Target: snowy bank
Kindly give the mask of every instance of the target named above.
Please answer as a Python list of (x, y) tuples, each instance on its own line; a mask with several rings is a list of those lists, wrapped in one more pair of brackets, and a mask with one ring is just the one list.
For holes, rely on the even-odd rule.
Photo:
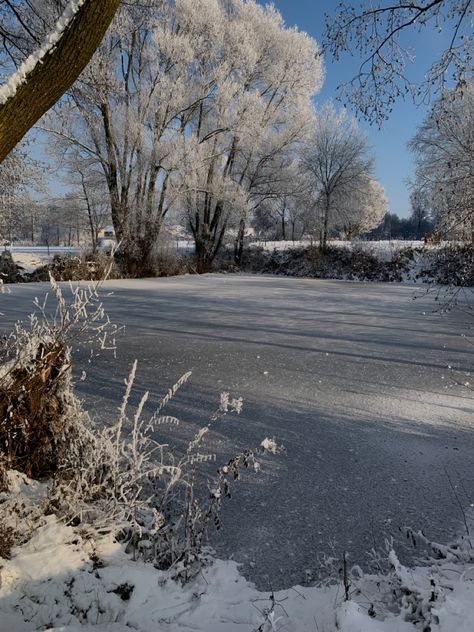
[[(94, 541), (79, 530), (58, 522), (53, 514), (43, 517), (28, 541), (12, 550), (10, 559), (0, 559), (0, 632), (29, 632), (34, 630), (114, 632), (133, 630), (141, 632), (268, 632), (272, 631), (287, 632), (407, 632), (419, 629), (434, 632), (471, 632), (474, 624), (474, 565), (467, 562), (472, 542), (466, 540), (455, 549), (441, 547), (445, 560), (410, 569), (401, 564), (392, 550), (388, 557), (390, 571), (378, 576), (363, 574), (357, 567), (349, 576), (351, 600), (344, 601), (344, 589), (339, 583), (317, 587), (292, 587), (274, 594), (259, 592), (241, 576), (236, 562), (218, 560), (206, 567), (190, 582), (183, 585), (171, 579), (168, 572), (156, 569), (152, 564), (133, 560), (110, 534)], [(0, 495), (0, 502), (11, 502), (31, 508), (46, 487), (23, 476), (10, 473), (10, 489), (8, 501), (5, 494)]]

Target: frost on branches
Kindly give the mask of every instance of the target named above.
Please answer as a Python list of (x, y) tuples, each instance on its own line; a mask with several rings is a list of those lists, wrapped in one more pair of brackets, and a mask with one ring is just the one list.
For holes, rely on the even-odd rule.
[(163, 222), (172, 215), (183, 220), (194, 236), (199, 270), (208, 269), (230, 231), (242, 236), (256, 206), (274, 194), (276, 184), (292, 178), (289, 170), (298, 144), (311, 127), (313, 112), (311, 97), (319, 90), (323, 76), (322, 62), (316, 42), (304, 33), (286, 28), (277, 9), (252, 2), (215, 0), (166, 2), (154, 0), (145, 7), (123, 6), (106, 40), (74, 90), (74, 103), (64, 104), (60, 118), (47, 125), (62, 149), (75, 145), (84, 161), (101, 169), (109, 192), (113, 222), (128, 270), (134, 275), (146, 274)]
[(42, 61), (47, 54), (51, 52), (60, 40), (63, 33), (70, 23), (79, 9), (84, 3), (85, 0), (69, 0), (61, 16), (58, 20), (52, 33), (48, 35), (44, 44), (36, 51), (29, 56), (19, 67), (13, 75), (9, 78), (7, 82), (0, 86), (0, 105), (4, 103), (10, 98), (14, 96), (19, 86), (26, 81), (27, 76), (37, 65), (42, 63)]
[(413, 185), (414, 191), (423, 196), (436, 221), (438, 232), (440, 236), (474, 242), (474, 180), (473, 176), (474, 154), (474, 80), (471, 75), (463, 85), (454, 90), (446, 90), (432, 106), (431, 110), (410, 143), (416, 162), (416, 176)]
[(314, 130), (305, 147), (302, 162), (309, 182), (308, 209), (308, 220), (315, 235), (319, 239), (321, 249), (325, 250), (328, 238), (331, 230), (338, 229), (347, 237), (351, 238), (378, 225), (387, 212), (387, 203), (382, 187), (373, 179), (373, 159), (370, 154), (367, 139), (359, 129), (355, 120), (351, 118), (343, 111), (337, 112), (332, 104), (328, 103), (316, 116)]

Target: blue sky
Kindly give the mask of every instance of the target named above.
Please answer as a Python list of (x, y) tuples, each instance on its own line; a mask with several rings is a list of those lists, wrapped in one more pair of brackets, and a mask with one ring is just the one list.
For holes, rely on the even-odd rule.
[[(368, 136), (376, 161), (375, 168), (377, 177), (385, 189), (389, 200), (390, 211), (406, 217), (410, 213), (409, 194), (405, 181), (413, 174), (413, 160), (406, 146), (419, 124), (426, 114), (426, 108), (415, 106), (412, 101), (398, 101), (389, 119), (381, 130), (360, 120), (360, 126)], [(273, 4), (279, 10), (288, 26), (297, 26), (321, 42), (325, 22), (324, 13), (334, 13), (338, 4), (337, 0), (274, 0)], [(411, 78), (422, 77), (442, 47), (444, 36), (428, 30), (426, 33), (416, 34), (416, 39), (407, 42), (408, 46), (413, 47), (416, 59), (409, 70)], [(322, 90), (316, 98), (316, 103), (321, 104), (328, 99), (335, 99), (337, 84), (352, 79), (362, 59), (345, 56), (337, 65), (326, 60), (326, 79)], [(263, 4), (267, 3), (263, 0), (259, 0)]]

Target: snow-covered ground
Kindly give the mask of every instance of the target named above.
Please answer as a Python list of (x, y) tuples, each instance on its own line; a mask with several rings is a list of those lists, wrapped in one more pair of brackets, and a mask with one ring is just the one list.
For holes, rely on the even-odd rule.
[[(474, 624), (474, 564), (456, 558), (460, 551), (447, 552), (447, 559), (408, 569), (400, 563), (394, 550), (387, 552), (387, 570), (367, 576), (357, 567), (348, 573), (344, 588), (340, 580), (329, 585), (310, 587), (295, 586), (276, 592), (259, 592), (241, 576), (236, 562), (216, 560), (202, 569), (195, 579), (184, 585), (173, 580), (169, 574), (141, 561), (134, 561), (111, 535), (93, 538), (76, 529), (59, 523), (53, 514), (40, 518), (30, 540), (13, 550), (10, 559), (0, 559), (0, 632), (31, 632), (39, 630), (62, 632), (188, 632), (408, 632), (419, 629), (434, 632), (471, 632)], [(32, 505), (41, 499), (45, 486), (29, 480), (22, 475), (11, 473), (9, 503), (14, 499), (22, 506)], [(464, 550), (472, 549), (472, 542), (464, 542)], [(0, 493), (0, 502), (6, 498)]]
[[(14, 261), (28, 272), (32, 272), (39, 267), (51, 263), (55, 255), (60, 254), (66, 254), (76, 256), (81, 254), (84, 250), (78, 247), (58, 246), (53, 246), (49, 248), (42, 246), (5, 246), (4, 249), (9, 250), (12, 254)], [(161, 252), (164, 254), (172, 254), (176, 253), (193, 255), (195, 249), (194, 242), (189, 240), (170, 240), (161, 246)]]
[[(421, 240), (391, 240), (369, 241), (356, 240), (352, 241), (331, 240), (327, 243), (331, 247), (355, 247), (364, 249), (382, 257), (385, 259), (390, 255), (398, 251), (408, 248), (422, 248), (427, 245)], [(299, 240), (295, 241), (287, 240), (282, 240), (278, 241), (255, 241), (248, 244), (253, 247), (261, 247), (268, 251), (277, 250), (283, 250), (306, 247), (314, 244), (308, 240)], [(429, 247), (438, 248), (437, 244)]]
[(56, 254), (78, 255), (81, 251), (78, 247), (51, 247), (49, 248), (41, 246), (7, 246), (3, 249), (10, 251), (16, 264), (21, 266), (26, 272), (32, 272), (36, 269), (51, 262)]

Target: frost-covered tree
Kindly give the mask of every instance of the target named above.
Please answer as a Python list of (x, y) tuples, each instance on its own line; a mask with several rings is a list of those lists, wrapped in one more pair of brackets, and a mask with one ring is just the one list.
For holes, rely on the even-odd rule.
[(259, 204), (252, 220), (252, 227), (260, 236), (273, 240), (294, 240), (301, 239), (305, 232), (306, 226), (307, 207), (310, 182), (303, 166), (298, 158), (283, 172), (279, 186), (274, 188), (273, 195)]
[(82, 219), (82, 224), (87, 225), (88, 239), (92, 252), (96, 252), (100, 230), (111, 223), (107, 187), (101, 171), (94, 161), (80, 155), (76, 148), (72, 147), (65, 156), (61, 153), (57, 158), (62, 160), (63, 168), (67, 174), (65, 182), (71, 189), (68, 199), (74, 202)]
[(339, 214), (343, 208), (349, 213), (347, 201), (366, 184), (370, 182), (373, 166), (373, 160), (370, 156), (366, 137), (361, 133), (354, 119), (349, 118), (344, 110), (338, 113), (330, 102), (317, 115), (312, 136), (306, 147), (303, 160), (311, 185), (312, 202), (308, 206), (314, 215), (312, 225), (318, 229), (321, 250), (325, 250), (330, 229), (340, 219)]
[(346, 238), (351, 239), (361, 234), (366, 233), (376, 228), (383, 220), (388, 211), (388, 204), (384, 189), (377, 181), (370, 177), (362, 176), (359, 180), (353, 183), (350, 188), (341, 191), (341, 195), (336, 203), (335, 222), (340, 228), (343, 234)]
[[(334, 14), (327, 16), (324, 43), (325, 50), (336, 60), (346, 53), (359, 54), (362, 60), (359, 70), (353, 79), (340, 85), (341, 96), (351, 103), (367, 118), (380, 124), (387, 118), (396, 99), (408, 95), (418, 102), (426, 102), (432, 93), (444, 89), (446, 82), (454, 79), (456, 85), (461, 86), (472, 69), (473, 51), (473, 31), (474, 5), (472, 0), (380, 0), (369, 3), (339, 2)], [(412, 47), (416, 34), (431, 31), (435, 34), (447, 34), (447, 40), (425, 72), (421, 81), (411, 80), (407, 65), (414, 60), (415, 52)]]
[(442, 233), (455, 235), (474, 240), (474, 84), (472, 77), (463, 87), (452, 91), (446, 91), (435, 104), (410, 143), (410, 147), (415, 154), (416, 164), (416, 174), (415, 187), (429, 197), (433, 215)]
[(152, 0), (146, 6), (124, 6), (99, 52), (73, 92), (71, 102), (62, 108), (62, 123), (54, 126), (54, 134), (65, 143), (75, 143), (84, 154), (95, 159), (102, 169), (109, 189), (113, 222), (128, 269), (133, 274), (143, 274), (150, 268), (153, 251), (165, 217), (170, 210), (183, 211), (196, 243), (198, 270), (209, 268), (230, 227), (239, 236), (245, 228), (248, 217), (257, 203), (268, 196), (276, 185), (295, 145), (303, 136), (312, 113), (311, 98), (322, 81), (322, 67), (316, 43), (306, 35), (284, 27), (281, 17), (273, 7), (263, 7), (253, 1), (231, 0), (176, 1)]
[(0, 237), (6, 241), (25, 240), (34, 241), (36, 230), (37, 205), (32, 196), (33, 191), (44, 192), (43, 170), (41, 164), (30, 157), (25, 147), (16, 147), (0, 165)]
[[(16, 20), (28, 39), (35, 41), (37, 46), (0, 88), (0, 163), (4, 159), (42, 115), (47, 112), (72, 84), (92, 57), (119, 5), (119, 0), (70, 0), (64, 3), (64, 8), (52, 31), (45, 39), (39, 38), (21, 17), (17, 7), (17, 2), (6, 1), (2, 3), (2, 34), (4, 45), (3, 52), (15, 63), (16, 57), (12, 51), (13, 47), (17, 53), (28, 49), (27, 44), (21, 44), (16, 33), (9, 28), (10, 21), (4, 19), (10, 14)], [(28, 1), (27, 6), (30, 12), (37, 14), (38, 20), (44, 19), (40, 12), (42, 4)]]

